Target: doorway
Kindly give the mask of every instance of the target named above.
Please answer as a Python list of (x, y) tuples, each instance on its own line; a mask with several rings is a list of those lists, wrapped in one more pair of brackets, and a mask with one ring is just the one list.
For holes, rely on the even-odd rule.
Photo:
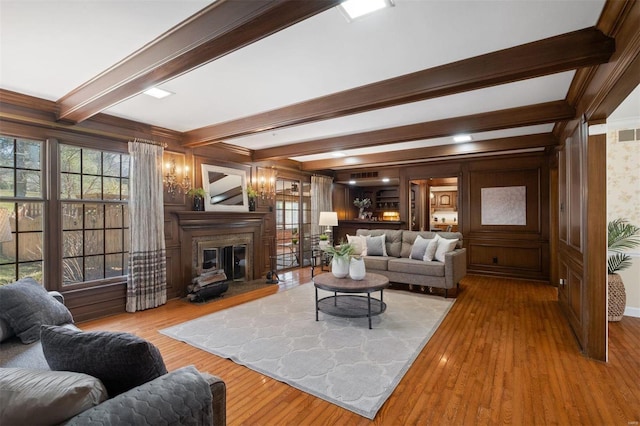
[(310, 183), (291, 178), (277, 178), (276, 183), (275, 210), (276, 220), (276, 270), (285, 270), (310, 264), (307, 258), (311, 256), (305, 248), (310, 245), (310, 229), (311, 225), (310, 218), (311, 212)]
[(409, 180), (409, 216), (410, 220), (409, 229), (415, 231), (444, 231), (459, 232), (459, 204), (458, 177), (438, 177), (440, 178), (415, 179)]

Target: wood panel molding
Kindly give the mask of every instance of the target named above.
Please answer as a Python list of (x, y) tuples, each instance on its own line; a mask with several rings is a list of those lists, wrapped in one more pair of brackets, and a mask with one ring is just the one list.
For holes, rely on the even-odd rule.
[(107, 108), (131, 97), (149, 88), (169, 80), (305, 19), (339, 4), (341, 0), (288, 1), (282, 0), (266, 0), (238, 1), (220, 0), (208, 6), (171, 29), (128, 57), (59, 99), (59, 119), (75, 123), (80, 122)]
[[(238, 137), (306, 123), (419, 101), (550, 74), (607, 62), (614, 50), (614, 41), (593, 27), (581, 30), (420, 71), (291, 105), (266, 112), (186, 132), (185, 144), (191, 147)], [(487, 68), (486, 63), (494, 64)]]

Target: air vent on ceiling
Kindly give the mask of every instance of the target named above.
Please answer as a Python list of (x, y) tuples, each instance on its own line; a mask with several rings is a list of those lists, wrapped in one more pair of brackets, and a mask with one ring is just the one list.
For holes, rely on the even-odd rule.
[(350, 177), (353, 179), (373, 178), (377, 178), (378, 176), (378, 172), (362, 172), (358, 173), (352, 173)]
[(618, 141), (621, 142), (629, 142), (640, 141), (640, 129), (627, 129), (623, 130), (619, 130), (618, 133)]

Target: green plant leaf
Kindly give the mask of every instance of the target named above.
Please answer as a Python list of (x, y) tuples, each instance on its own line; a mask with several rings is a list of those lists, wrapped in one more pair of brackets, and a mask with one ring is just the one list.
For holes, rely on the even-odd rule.
[(628, 254), (618, 253), (614, 253), (608, 257), (607, 261), (608, 269), (608, 274), (612, 274), (626, 269), (632, 265), (631, 258)]
[(640, 227), (630, 224), (626, 219), (620, 218), (609, 222), (608, 227), (608, 247), (609, 251), (620, 253), (621, 252), (640, 246)]

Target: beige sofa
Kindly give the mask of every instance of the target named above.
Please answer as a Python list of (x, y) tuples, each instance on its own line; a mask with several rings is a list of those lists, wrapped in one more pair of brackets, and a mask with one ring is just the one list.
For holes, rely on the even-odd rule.
[(403, 230), (358, 229), (355, 235), (370, 236), (378, 236), (384, 234), (387, 256), (364, 256), (366, 271), (381, 274), (389, 278), (390, 282), (418, 285), (422, 287), (430, 287), (443, 288), (445, 292), (445, 299), (448, 295), (448, 290), (455, 287), (459, 287), (459, 282), (466, 274), (466, 248), (462, 248), (462, 234), (457, 232), (437, 232), (440, 237), (447, 239), (459, 239), (454, 250), (445, 254), (444, 262), (418, 260), (409, 258), (415, 240), (418, 235), (425, 239), (435, 238), (436, 232), (422, 232)]

